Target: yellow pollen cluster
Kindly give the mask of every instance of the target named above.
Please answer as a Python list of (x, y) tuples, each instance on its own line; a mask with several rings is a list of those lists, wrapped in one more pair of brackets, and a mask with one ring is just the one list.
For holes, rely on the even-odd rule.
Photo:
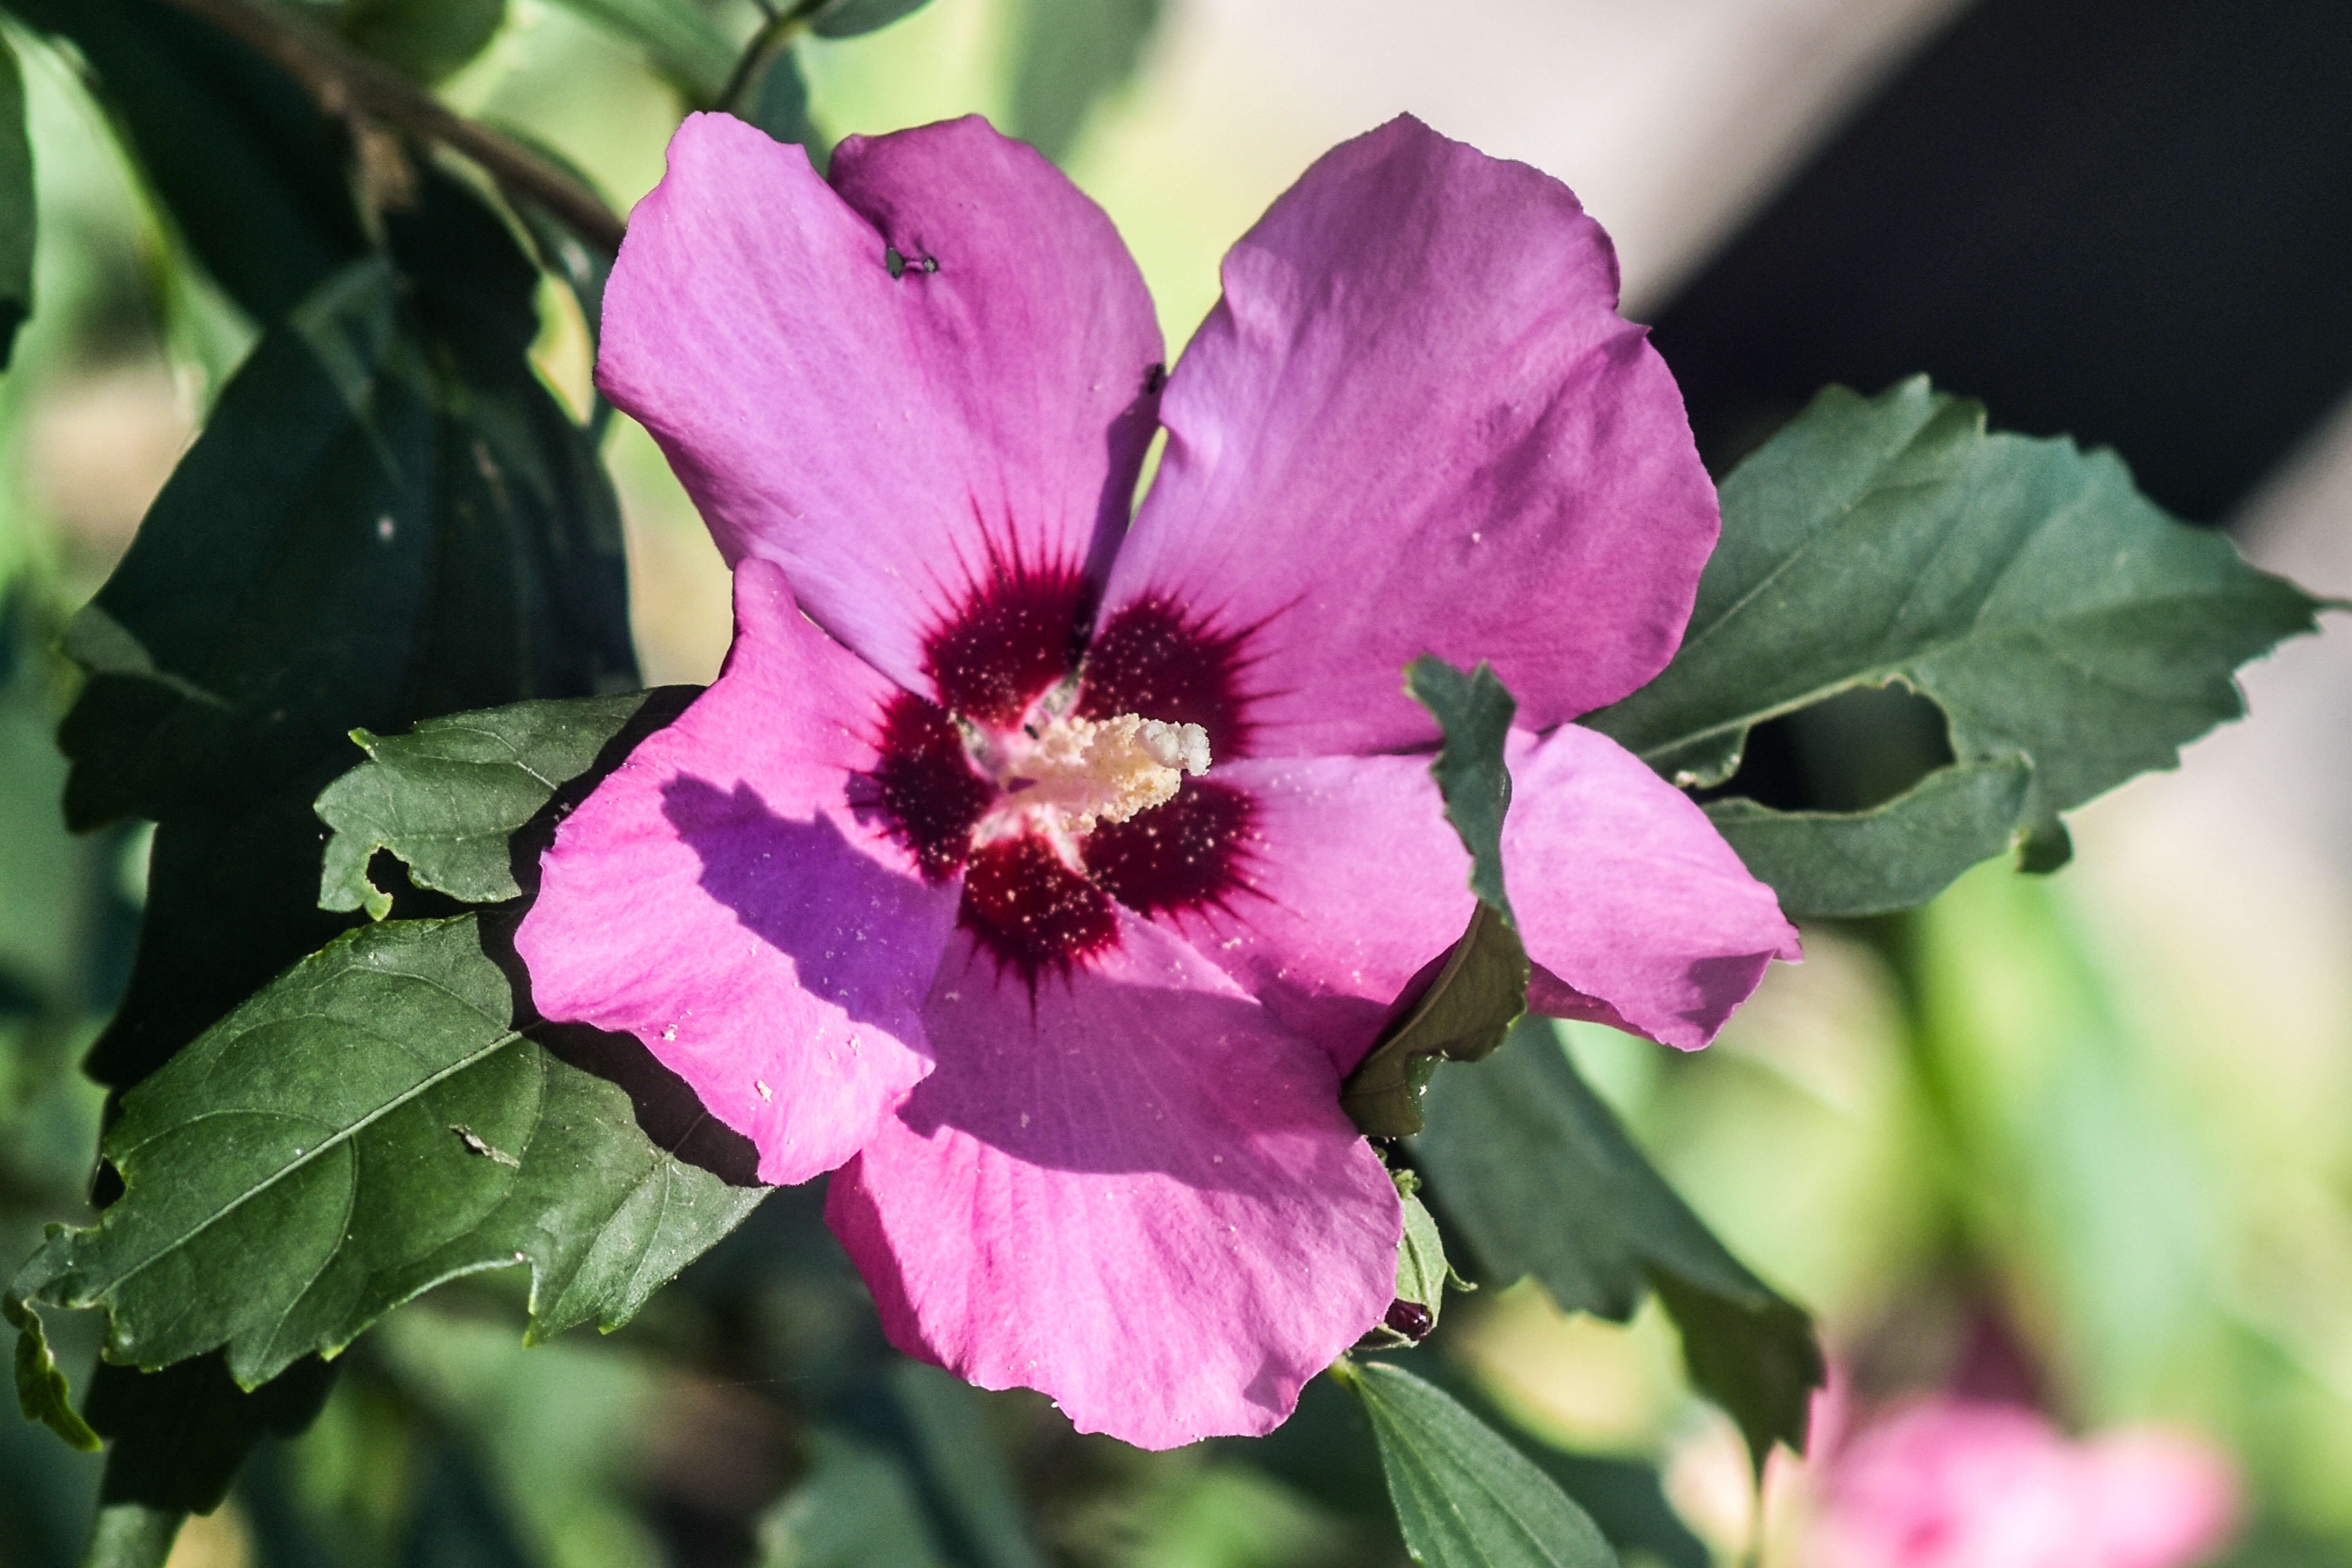
[(1183, 774), (1205, 773), (1210, 763), (1207, 734), (1200, 724), (1171, 724), (1127, 713), (1103, 721), (1066, 716), (1046, 722), (1007, 781), (1013, 801), (1024, 809), (1050, 814), (1055, 824), (1076, 835), (1091, 831), (1099, 822), (1120, 823), (1174, 797)]

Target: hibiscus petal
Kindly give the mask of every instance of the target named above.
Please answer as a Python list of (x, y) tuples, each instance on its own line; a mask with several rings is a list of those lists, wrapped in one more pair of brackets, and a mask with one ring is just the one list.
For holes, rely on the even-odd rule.
[(1538, 966), (1529, 1002), (1541, 1012), (1602, 1022), (1685, 1049), (1704, 1045), (1756, 986), (1770, 959), (1798, 960), (1798, 938), (1769, 888), (1754, 879), (1696, 804), (1607, 737), (1566, 725), (1542, 740), (1515, 732), (1509, 758), (1514, 788), (1502, 839), (1507, 889), (1529, 957)]
[(949, 954), (927, 1016), (940, 1066), (829, 1189), (827, 1217), (874, 1291), (890, 1342), (986, 1387), (1033, 1386), (1053, 1396), (1078, 1427), (1159, 1449), (1216, 1435), (1262, 1435), (1290, 1414), (1301, 1386), (1381, 1318), (1392, 1297), (1401, 1209), (1381, 1162), (1337, 1108), (1338, 1077), (1321, 1052), (1279, 1027), (1255, 1003), (1174, 937), (1126, 915), (1121, 942), (1066, 982), (1048, 977), (1032, 992), (961, 939)]
[(542, 1016), (633, 1034), (692, 1088), (708, 1111), (756, 1144), (761, 1182), (794, 1184), (846, 1160), (930, 1068), (920, 1008), (956, 917), (958, 885), (926, 883), (900, 847), (858, 820), (845, 792), (876, 761), (870, 731), (892, 687), (797, 613), (781, 570), (753, 559), (736, 571), (737, 637), (721, 678), (672, 725), (650, 737), (564, 822), (542, 861), (541, 889), (515, 939)]
[[(722, 114), (689, 116), (671, 141), (665, 180), (637, 205), (606, 293), (598, 384), (660, 442), (730, 563), (751, 554), (779, 562), (808, 615), (909, 690), (941, 697), (933, 645), (1010, 594), (1012, 622), (1063, 659), (1089, 580), (1123, 529), (1153, 416), (1146, 384), (1164, 352), (1142, 279), (1107, 217), (1033, 149), (1001, 137), (976, 116), (872, 140), (850, 137), (835, 153), (832, 189), (810, 169), (804, 153)], [(1017, 663), (1030, 649), (966, 651)]]
[(1435, 739), (1430, 716), (1401, 693), (1399, 670), (1420, 653), (1495, 663), (1531, 728), (1541, 730), (1622, 697), (1662, 669), (1677, 645), (1719, 518), (1672, 377), (1640, 330), (1618, 318), (1614, 251), (1567, 188), (1528, 166), (1490, 159), (1405, 117), (1338, 148), (1318, 162), (1224, 259), (1224, 295), (1187, 349), (1163, 396), (1166, 458), (1112, 572), (1102, 623), (1134, 603), (1174, 605), (1219, 636), (1244, 636), (1253, 749), (1266, 754), (1330, 754), (1400, 749)]
[[(1213, 767), (1213, 778), (1249, 799), (1248, 826), (1233, 868), (1234, 886), (1214, 903), (1162, 916), (1184, 931), (1196, 949), (1230, 973), (1286, 1026), (1320, 1045), (1342, 1075), (1362, 1059), (1406, 983), (1463, 934), (1473, 910), (1466, 852), (1448, 822), (1425, 755), (1248, 760)], [(1150, 827), (1150, 813), (1131, 826)]]

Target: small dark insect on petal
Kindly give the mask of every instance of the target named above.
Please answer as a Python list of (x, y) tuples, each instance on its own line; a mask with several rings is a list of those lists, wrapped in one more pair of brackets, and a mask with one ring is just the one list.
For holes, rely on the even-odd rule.
[(1147, 369), (1143, 388), (1145, 395), (1156, 395), (1166, 384), (1167, 372), (1164, 363), (1155, 363)]
[(927, 274), (937, 273), (940, 269), (940, 264), (934, 257), (927, 255), (922, 258), (921, 264), (921, 270)]
[(907, 267), (907, 259), (893, 247), (886, 247), (885, 264), (890, 277), (895, 280), (904, 276)]
[(1400, 1299), (1392, 1302), (1383, 1320), (1384, 1325), (1392, 1331), (1416, 1342), (1425, 1339), (1434, 1326), (1434, 1317), (1427, 1307), (1420, 1303)]

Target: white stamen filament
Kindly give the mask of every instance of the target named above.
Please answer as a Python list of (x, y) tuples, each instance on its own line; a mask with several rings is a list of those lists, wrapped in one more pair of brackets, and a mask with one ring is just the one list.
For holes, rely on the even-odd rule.
[(1043, 819), (1043, 824), (1075, 834), (1087, 834), (1102, 822), (1121, 823), (1175, 796), (1183, 773), (1204, 774), (1210, 764), (1207, 733), (1198, 723), (1171, 724), (1126, 713), (1103, 721), (1066, 716), (1050, 720), (1039, 730), (1032, 745), (1007, 768), (1008, 804)]

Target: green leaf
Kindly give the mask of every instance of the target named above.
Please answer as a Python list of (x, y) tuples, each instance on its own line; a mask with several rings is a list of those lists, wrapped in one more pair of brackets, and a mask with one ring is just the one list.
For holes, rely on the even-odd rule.
[(1425, 990), (1408, 986), (1394, 1019), (1342, 1086), (1342, 1106), (1360, 1130), (1372, 1137), (1404, 1137), (1422, 1130), (1421, 1095), (1440, 1060), (1475, 1061), (1492, 1051), (1525, 1008), (1530, 966), (1515, 928), (1504, 883), (1499, 836), (1510, 799), (1510, 779), (1503, 751), (1517, 703), (1485, 663), (1466, 673), (1430, 655), (1408, 666), (1406, 689), (1437, 718), (1444, 741), (1432, 767), (1447, 815), (1472, 857), (1471, 889), (1480, 900), (1464, 936), (1433, 968)]
[(1045, 1558), (1030, 1537), (1016, 1484), (1003, 1450), (987, 1427), (978, 1389), (933, 1365), (899, 1358), (891, 1362), (883, 1377), (890, 1396), (904, 1419), (922, 1475), (945, 1508), (948, 1521), (981, 1568), (1044, 1568)]
[(0, 35), (0, 371), (9, 363), (16, 332), (31, 312), (37, 214), (31, 148), (26, 124), (26, 107), (21, 72), (14, 47)]
[(915, 1482), (888, 1453), (839, 1433), (820, 1429), (810, 1436), (811, 1462), (807, 1473), (760, 1521), (760, 1568), (944, 1568), (946, 1562), (926, 1524)]
[(921, 8), (929, 0), (829, 0), (812, 10), (810, 26), (812, 32), (824, 37), (847, 37), (873, 32), (894, 23)]
[[(335, 271), (265, 333), (148, 516), (123, 562), (67, 638), (90, 674), (59, 738), (72, 758), (66, 803), (79, 826), (129, 814), (157, 817), (145, 913), (127, 993), (85, 1068), (117, 1089), (135, 1085), (236, 1005), (350, 921), (317, 910), (323, 837), (311, 803), (349, 763), (352, 727), (394, 731), (431, 714), (633, 686), (616, 506), (594, 451), (530, 369), (535, 273), (495, 216), (460, 185), (427, 168), (417, 207), (385, 218), (390, 253)], [(247, 1394), (209, 1356), (154, 1375), (102, 1364), (84, 1412), (110, 1441), (108, 1494), (180, 1510), (213, 1507), (260, 1434), (299, 1430), (324, 1395), (325, 1370), (314, 1360)], [(148, 16), (127, 0), (101, 0), (87, 16)], [(117, 1190), (102, 1169), (98, 1200)]]
[(1821, 1355), (1806, 1315), (1759, 1280), (1730, 1254), (1648, 1163), (1602, 1101), (1586, 1085), (1547, 1022), (1529, 1018), (1478, 1072), (1445, 1075), (1432, 1087), (1424, 1106), (1428, 1125), (1412, 1148), (1447, 1216), (1477, 1259), (1482, 1282), (1502, 1285), (1532, 1274), (1560, 1307), (1623, 1321), (1654, 1286), (1684, 1333), (1685, 1358), (1696, 1384), (1738, 1421), (1759, 1466), (1776, 1438), (1801, 1450), (1810, 1391), (1824, 1379)]
[(370, 759), (336, 780), (317, 798), (317, 814), (331, 828), (318, 898), (321, 909), (365, 910), (379, 921), (392, 912), (392, 897), (368, 880), (368, 864), (377, 850), (389, 850), (406, 864), (411, 882), (469, 903), (494, 903), (520, 896), (509, 840), (548, 805), (563, 785), (589, 773), (617, 739), (623, 751), (644, 733), (676, 718), (701, 689), (675, 687), (609, 696), (539, 701), (423, 721), (407, 735), (382, 739), (362, 729), (352, 735)]
[(681, 1267), (733, 1227), (762, 1196), (658, 1149), (637, 1126), (627, 1091), (524, 1039), (513, 1027), (509, 986), (470, 916), (362, 927), (297, 965), (130, 1092), (103, 1147), (125, 1187), (92, 1229), (58, 1232), (18, 1276), (25, 1295), (63, 1306), (110, 1310), (109, 1357), (152, 1370), (225, 1346), (230, 1375), (251, 1389), (311, 1352), (333, 1355), (388, 1309), (455, 1275), (524, 1262), (532, 1266), (532, 1334), (542, 1338), (588, 1320), (617, 1327)]
[(1706, 812), (1753, 874), (1777, 890), (1785, 912), (1796, 918), (1877, 914), (1917, 907), (1937, 895), (1961, 868), (2006, 851), (2017, 840), (2032, 768), (2024, 756), (1939, 768), (1895, 798), (1872, 809), (1853, 813), (1775, 811), (1738, 796), (1713, 801)]
[(793, 48), (787, 47), (776, 49), (760, 68), (745, 117), (780, 142), (803, 145), (821, 174), (828, 146), (810, 119), (809, 89)]
[(13, 1293), (0, 1293), (0, 1316), (18, 1331), (14, 1366), (18, 1403), (26, 1419), (41, 1422), (71, 1446), (89, 1452), (100, 1447), (101, 1439), (69, 1405), (68, 1382), (50, 1351), (41, 1321), (32, 1307)]
[(295, 82), (229, 36), (164, 0), (10, 0), (11, 9), (27, 24), (71, 40), (134, 149), (139, 163), (192, 250), (225, 291), (257, 321), (267, 324), (290, 310), (336, 269), (367, 254), (369, 247), (347, 177), (348, 139)]
[[(1934, 700), (1947, 716), (1957, 770), (2023, 758), (2032, 772), (2009, 826), (2027, 838), (2028, 868), (2049, 868), (2065, 858), (2059, 815), (2141, 771), (2174, 765), (2179, 746), (2243, 710), (2231, 672), (2286, 637), (2314, 629), (2316, 602), (2289, 583), (2247, 567), (2223, 535), (2182, 525), (2141, 496), (2113, 452), (2083, 452), (2070, 441), (1988, 434), (1980, 405), (1932, 391), (1922, 378), (1868, 399), (1832, 386), (1722, 484), (1724, 528), (1676, 659), (1650, 685), (1586, 721), (1683, 785), (1715, 786), (1734, 773), (1753, 725), (1853, 689), (1900, 681)], [(1948, 780), (1911, 793), (1840, 835), (1825, 822), (1781, 839), (1901, 857), (1883, 876), (1854, 878), (1851, 868), (1785, 889), (1790, 908), (1813, 913), (1854, 913), (1948, 881), (1983, 855), (1989, 834), (1960, 830), (1969, 791)], [(1736, 819), (1760, 844), (1761, 813)]]
[(1455, 1272), (1447, 1261), (1438, 1225), (1417, 1194), (1422, 1184), (1417, 1173), (1408, 1168), (1391, 1172), (1403, 1208), (1403, 1227), (1398, 1254), (1394, 1294), (1396, 1301), (1422, 1309), (1419, 1320), (1400, 1326), (1394, 1305), (1389, 1317), (1360, 1342), (1365, 1349), (1402, 1348), (1419, 1342), (1436, 1328), (1442, 1313), (1444, 1293), (1448, 1287), (1465, 1290), (1476, 1288)]
[(127, 1501), (108, 1501), (101, 1506), (95, 1519), (91, 1539), (81, 1560), (81, 1568), (165, 1568), (186, 1511)]
[(712, 19), (709, 12), (688, 0), (561, 0), (568, 8), (641, 47), (653, 66), (670, 79), (699, 107), (716, 106), (737, 64), (738, 46)]
[(1027, 0), (1014, 72), (1009, 130), (1059, 163), (1076, 146), (1089, 113), (1099, 100), (1130, 78), (1164, 12), (1163, 0)]
[(1439, 1390), (1392, 1365), (1342, 1361), (1332, 1371), (1360, 1400), (1374, 1430), (1397, 1519), (1413, 1561), (1429, 1568), (1613, 1568), (1618, 1560), (1591, 1519), (1516, 1447)]
[(340, 30), (355, 47), (419, 81), (429, 85), (447, 78), (480, 54), (506, 20), (506, 0), (345, 0), (336, 19)]

